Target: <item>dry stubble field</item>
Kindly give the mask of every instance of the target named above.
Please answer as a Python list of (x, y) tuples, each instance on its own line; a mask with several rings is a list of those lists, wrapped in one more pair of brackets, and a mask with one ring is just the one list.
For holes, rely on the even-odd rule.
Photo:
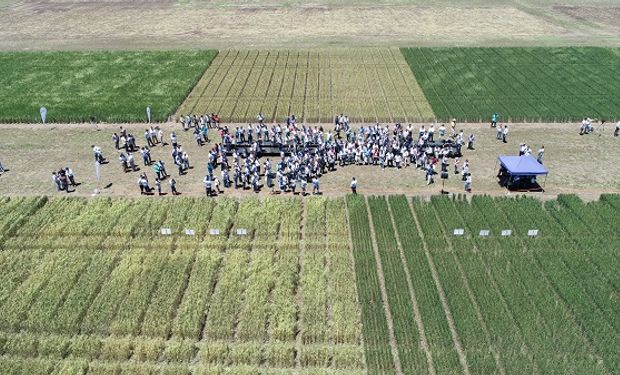
[(238, 2), (157, 0), (153, 1), (3, 0), (0, 4), (0, 19), (12, 22), (0, 22), (0, 50), (119, 49), (240, 48), (274, 48), (344, 46), (459, 46), (588, 45), (617, 46), (620, 42), (613, 15), (618, 15), (617, 2), (607, 0), (573, 1), (492, 1), (486, 0), (464, 3), (452, 0), (435, 2), (415, 1), (372, 2), (368, 1), (320, 1), (309, 6), (300, 1), (290, 2), (274, 1), (266, 2), (246, 1)]
[[(465, 151), (464, 159), (469, 159), (473, 176), (474, 193), (506, 194), (506, 190), (496, 184), (496, 157), (501, 154), (517, 154), (519, 142), (529, 143), (535, 153), (543, 142), (546, 149), (544, 161), (550, 171), (544, 196), (552, 196), (559, 193), (577, 193), (586, 198), (596, 198), (601, 192), (618, 192), (620, 188), (617, 178), (620, 173), (618, 139), (611, 135), (612, 129), (609, 124), (602, 135), (578, 136), (578, 124), (510, 124), (509, 144), (498, 143), (495, 139), (495, 132), (485, 124), (464, 124), (465, 133), (475, 132), (478, 141), (475, 151)], [(106, 196), (139, 196), (139, 191), (136, 184), (139, 172), (122, 174), (117, 159), (117, 154), (112, 145), (111, 133), (118, 130), (118, 124), (99, 125), (97, 130), (90, 124), (20, 125), (0, 125), (4, 140), (0, 145), (1, 162), (11, 170), (0, 177), (0, 195), (56, 195), (50, 172), (69, 165), (74, 171), (79, 182), (83, 182), (72, 195), (90, 195), (96, 186), (95, 171), (90, 145), (94, 143), (102, 147), (105, 155), (111, 162), (101, 168), (101, 185), (113, 184), (102, 192)], [(358, 177), (361, 192), (368, 194), (438, 194), (442, 187), (440, 179), (435, 185), (426, 186), (423, 172), (412, 168), (382, 170), (373, 166), (349, 166), (321, 177), (321, 189), (327, 195), (342, 195), (347, 193), (351, 176)], [(179, 189), (185, 195), (199, 196), (203, 194), (202, 179), (206, 173), (207, 147), (198, 148), (191, 134), (182, 132), (178, 124), (162, 124), (167, 138), (172, 130), (176, 130), (181, 143), (190, 156), (190, 164), (194, 167), (185, 175), (177, 178), (170, 154), (170, 146), (152, 148), (153, 159), (162, 159), (177, 180)], [(463, 192), (462, 181), (451, 174), (445, 188), (452, 192)], [(124, 125), (135, 134), (140, 145), (145, 126), (141, 124)], [(254, 195), (249, 192), (226, 190), (225, 196), (243, 196)], [(155, 175), (151, 167), (141, 167), (153, 181)], [(137, 163), (142, 164), (138, 154)], [(265, 190), (261, 195), (269, 194)]]

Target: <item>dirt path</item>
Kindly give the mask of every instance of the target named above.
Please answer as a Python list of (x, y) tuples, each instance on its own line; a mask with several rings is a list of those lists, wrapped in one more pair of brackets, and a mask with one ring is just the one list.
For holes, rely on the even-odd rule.
[[(135, 135), (139, 145), (144, 143), (142, 135), (147, 124), (22, 124), (1, 124), (0, 161), (9, 171), (0, 176), (0, 195), (57, 195), (55, 188), (51, 180), (51, 172), (67, 165), (73, 169), (77, 181), (82, 183), (71, 195), (90, 196), (97, 185), (94, 162), (90, 145), (95, 144), (101, 147), (110, 164), (103, 165), (100, 170), (102, 192), (101, 196), (140, 196), (136, 183), (139, 173), (144, 172), (153, 180), (154, 176), (153, 168), (140, 165), (141, 172), (122, 173), (117, 160), (117, 154), (110, 137), (122, 126)], [(470, 162), (473, 181), (473, 192), (494, 195), (514, 195), (498, 185), (496, 181), (498, 154), (517, 154), (519, 143), (526, 142), (536, 152), (543, 142), (546, 150), (543, 162), (550, 172), (545, 184), (545, 192), (530, 194), (543, 199), (552, 198), (561, 193), (575, 193), (587, 200), (597, 199), (601, 193), (620, 192), (620, 146), (620, 138), (612, 136), (609, 126), (601, 135), (579, 136), (577, 124), (512, 124), (507, 145), (496, 141), (494, 131), (486, 124), (459, 124), (466, 134), (473, 133), (477, 136), (476, 151), (465, 150), (461, 162), (466, 158)], [(358, 191), (363, 194), (399, 194), (428, 196), (441, 193), (442, 180), (427, 187), (422, 171), (409, 167), (402, 169), (390, 168), (382, 169), (377, 166), (346, 166), (321, 177), (321, 189), (325, 195), (341, 196), (348, 193), (350, 180), (354, 175), (358, 181)], [(156, 124), (163, 129), (167, 140), (171, 132), (175, 131), (194, 168), (185, 175), (175, 177), (180, 192), (184, 195), (199, 196), (204, 194), (202, 182), (211, 145), (199, 147), (190, 132), (184, 132), (177, 123)], [(165, 161), (170, 174), (176, 175), (170, 153), (171, 146), (156, 146), (151, 149), (152, 159)], [(464, 193), (462, 181), (451, 173), (444, 189), (453, 193)], [(225, 189), (224, 196), (244, 196), (255, 195), (249, 191)], [(327, 130), (332, 128), (330, 124), (315, 124)], [(216, 142), (220, 139), (211, 131), (210, 135)], [(232, 129), (238, 124), (225, 124)], [(161, 184), (166, 191), (168, 184)], [(270, 194), (265, 190), (260, 195)], [(420, 124), (414, 124), (416, 130)]]

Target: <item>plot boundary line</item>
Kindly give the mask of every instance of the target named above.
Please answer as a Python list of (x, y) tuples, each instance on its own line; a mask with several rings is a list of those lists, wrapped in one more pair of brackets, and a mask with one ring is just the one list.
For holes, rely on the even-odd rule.
[(405, 257), (403, 248), (395, 221), (394, 214), (391, 207), (390, 200), (387, 198), (387, 206), (390, 214), (391, 224), (395, 234), (395, 237), (399, 250), (400, 259), (405, 273), (406, 280), (413, 309), (415, 323), (417, 325), (420, 336), (420, 342), (426, 357), (428, 369), (431, 375), (435, 375), (436, 373), (431, 353), (426, 336), (424, 326), (419, 309), (416, 294), (413, 285), (408, 267), (406, 266), (407, 262)]
[(364, 196), (364, 203), (367, 213), (369, 221), (369, 229), (375, 261), (379, 284), (381, 292), (383, 306), (386, 319), (391, 350), (395, 367), (396, 373), (400, 375), (403, 375), (402, 367), (398, 351), (397, 343), (394, 332), (394, 323), (389, 304), (385, 282), (385, 278), (382, 264), (378, 248), (375, 231), (374, 230), (372, 214), (368, 202), (368, 198)]
[(409, 207), (421, 240), (430, 270), (447, 320), (452, 337), (453, 342), (463, 369), (465, 375), (471, 375), (467, 361), (466, 355), (463, 349), (455, 324), (452, 314), (449, 307), (445, 293), (440, 281), (434, 262), (430, 253), (416, 213), (411, 204), (411, 200), (408, 200)]

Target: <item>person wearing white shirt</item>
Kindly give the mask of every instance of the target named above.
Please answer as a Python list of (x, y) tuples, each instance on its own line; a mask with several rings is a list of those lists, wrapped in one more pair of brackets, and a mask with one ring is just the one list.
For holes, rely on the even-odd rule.
[(537, 157), (537, 161), (541, 164), (543, 164), (542, 160), (545, 150), (544, 146), (543, 144), (538, 152)]
[(620, 135), (620, 122), (619, 120), (615, 127), (614, 136), (617, 137)]
[(352, 194), (357, 194), (357, 181), (355, 177), (353, 177), (351, 183), (351, 188)]

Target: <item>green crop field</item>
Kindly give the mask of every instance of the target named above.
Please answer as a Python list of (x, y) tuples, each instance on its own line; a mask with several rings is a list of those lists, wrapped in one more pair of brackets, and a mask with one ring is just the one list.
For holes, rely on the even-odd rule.
[(409, 48), (402, 51), (439, 120), (446, 121), (454, 117), (461, 121), (477, 122), (490, 120), (491, 113), (499, 112), (503, 121), (559, 122), (578, 121), (585, 117), (613, 120), (620, 116), (620, 99), (617, 94), (620, 89), (620, 58), (618, 49), (592, 48)]
[(87, 122), (92, 120), (110, 122), (142, 122), (146, 120), (146, 105), (152, 105), (153, 121), (163, 121), (174, 112), (203, 73), (218, 52), (211, 50), (199, 51), (161, 52), (50, 52), (4, 53), (0, 54), (0, 84), (3, 88), (0, 94), (0, 122), (40, 122), (39, 108), (44, 105), (48, 110), (48, 122)]
[(264, 113), (268, 121), (283, 121), (286, 116), (295, 114), (298, 118), (307, 122), (331, 122), (335, 114), (346, 113), (353, 122), (427, 121), (435, 117), (419, 86), (398, 49), (378, 49), (364, 49), (241, 51), (222, 51), (179, 109), (178, 115), (218, 112), (225, 121), (234, 122), (254, 121), (259, 112)]
[[(532, 198), (504, 199), (476, 196), (470, 202), (437, 196), (429, 203), (398, 197), (364, 199), (357, 196), (347, 198), (352, 232), (358, 287), (362, 304), (363, 328), (368, 369), (370, 374), (456, 374), (509, 373), (608, 374), (620, 371), (617, 341), (620, 322), (618, 261), (616, 255), (618, 236), (614, 223), (620, 209), (620, 196), (603, 196), (600, 201), (586, 204), (573, 196), (559, 196), (558, 201), (541, 202)], [(527, 238), (528, 229), (540, 229), (538, 238)], [(488, 229), (492, 233), (487, 239), (477, 236), (480, 229)], [(455, 228), (464, 228), (465, 236), (452, 236)], [(511, 237), (501, 237), (500, 232), (506, 229), (512, 230)], [(379, 302), (380, 298), (388, 304), (384, 309)]]
[[(8, 374), (420, 374), (542, 373), (611, 374), (620, 372), (619, 337), (620, 321), (617, 218), (620, 213), (620, 195), (603, 195), (600, 200), (586, 204), (574, 196), (562, 195), (556, 200), (543, 203), (533, 198), (497, 199), (477, 195), (470, 201), (437, 196), (427, 202), (402, 196), (288, 199), (167, 199), (163, 200), (0, 198), (0, 372)], [(452, 236), (454, 228), (464, 228), (464, 237)], [(528, 229), (539, 229), (539, 237), (528, 238)], [(490, 229), (488, 239), (477, 236), (480, 229)], [(171, 228), (171, 236), (160, 235), (159, 228)], [(510, 237), (499, 236), (503, 229), (513, 230)], [(247, 236), (237, 235), (237, 229), (247, 229)], [(194, 229), (194, 235), (185, 235), (185, 229)], [(211, 235), (211, 229), (220, 229), (220, 235)]]

